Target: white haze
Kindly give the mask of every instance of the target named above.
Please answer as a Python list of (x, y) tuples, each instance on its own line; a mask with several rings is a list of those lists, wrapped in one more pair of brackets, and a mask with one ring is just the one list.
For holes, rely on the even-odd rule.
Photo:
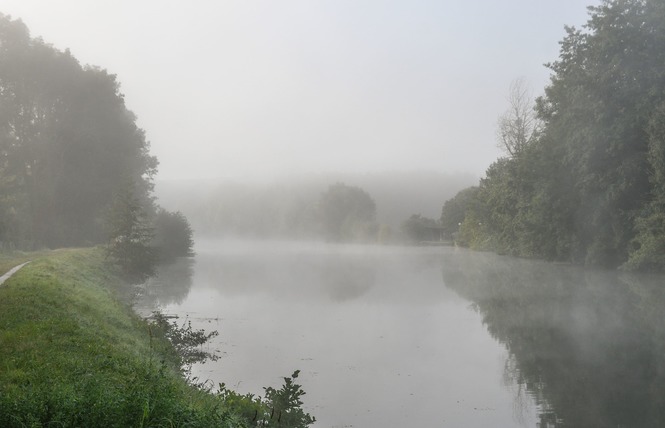
[(482, 0), (471, 2), (429, 0), (405, 1), (367, 0), (202, 1), (192, 2), (176, 1), (2, 0), (0, 12), (22, 19), (33, 33), (62, 50), (67, 48), (84, 64), (98, 65), (118, 75), (128, 107), (137, 114), (139, 125), (146, 130), (154, 154), (161, 160), (159, 179), (203, 178), (266, 179), (291, 173), (332, 172), (356, 173), (392, 170), (426, 170), (450, 173), (465, 172), (480, 176), (499, 154), (495, 141), (496, 119), (504, 111), (510, 81), (523, 75), (537, 93), (546, 85), (549, 73), (543, 64), (556, 59), (565, 24), (578, 26), (586, 21), (588, 0)]

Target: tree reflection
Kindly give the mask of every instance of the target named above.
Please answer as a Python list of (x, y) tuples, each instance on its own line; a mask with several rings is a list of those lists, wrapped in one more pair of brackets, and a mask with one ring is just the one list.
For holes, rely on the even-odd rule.
[(516, 416), (527, 392), (538, 404), (539, 427), (655, 427), (665, 425), (665, 320), (661, 314), (665, 303), (664, 277), (660, 276), (632, 276), (605, 271), (588, 271), (580, 268), (460, 251), (446, 255), (443, 265), (443, 278), (446, 285), (473, 303), (491, 335), (509, 350), (504, 376), (516, 392)]
[(341, 302), (356, 299), (366, 293), (374, 286), (376, 278), (376, 267), (364, 260), (359, 260), (349, 257), (339, 257), (331, 257), (327, 263), (321, 267), (320, 273), (321, 282), (330, 296), (334, 301)]
[(189, 293), (192, 286), (193, 269), (195, 262), (193, 258), (178, 258), (172, 263), (161, 265), (157, 267), (157, 273), (154, 277), (150, 278), (142, 285), (142, 289), (136, 306), (144, 308), (155, 308), (172, 304), (178, 304), (182, 303)]

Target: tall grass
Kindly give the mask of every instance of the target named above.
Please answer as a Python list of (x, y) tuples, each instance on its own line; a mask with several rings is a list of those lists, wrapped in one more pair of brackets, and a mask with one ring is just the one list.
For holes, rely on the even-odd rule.
[[(258, 426), (256, 415), (270, 412), (271, 401), (227, 392), (214, 394), (188, 384), (183, 378), (179, 365), (181, 361), (165, 337), (152, 337), (148, 324), (117, 299), (115, 290), (123, 289), (123, 283), (105, 263), (103, 253), (95, 249), (76, 249), (37, 254), (32, 262), (19, 271), (0, 288), (0, 427), (241, 427)], [(261, 426), (288, 426), (267, 422)], [(18, 257), (15, 262), (22, 262), (25, 257)]]

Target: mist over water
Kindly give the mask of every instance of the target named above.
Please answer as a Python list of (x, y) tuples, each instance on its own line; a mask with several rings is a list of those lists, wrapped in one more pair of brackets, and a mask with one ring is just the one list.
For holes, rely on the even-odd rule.
[[(137, 307), (142, 313), (156, 309), (193, 322), (194, 327), (220, 331), (209, 347), (222, 358), (193, 368), (199, 380), (258, 395), (298, 369), (306, 392), (305, 405), (323, 427), (422, 426), (665, 427), (665, 278), (596, 270), (597, 266), (665, 273), (665, 137), (665, 10), (655, 1), (593, 1), (587, 10), (580, 1), (536, 2), (380, 2), (212, 2), (190, 6), (122, 0), (106, 7), (70, 0), (68, 7), (37, 0), (6, 0), (0, 17), (0, 140), (0, 249), (19, 250), (103, 245), (129, 284), (122, 291), (134, 296), (134, 285), (153, 275), (153, 263), (176, 260), (145, 283)], [(580, 263), (589, 268), (522, 260), (443, 246), (451, 244), (516, 256)], [(189, 257), (194, 232), (201, 236), (194, 259)]]
[(222, 357), (194, 368), (194, 374), (213, 385), (223, 382), (242, 393), (263, 394), (263, 386), (279, 386), (282, 377), (300, 369), (305, 408), (317, 418), (316, 426), (463, 426), (467, 427), (602, 426), (658, 426), (665, 390), (664, 324), (657, 310), (665, 298), (657, 285), (662, 277), (622, 276), (615, 273), (510, 258), (447, 247), (402, 247), (269, 241), (210, 241), (200, 242), (194, 264), (181, 263), (181, 276), (166, 272), (147, 287), (148, 305), (160, 305), (165, 313), (189, 317), (195, 327), (220, 331), (211, 348)]
[[(414, 421), (483, 427), (499, 418), (504, 426), (516, 426), (513, 420), (512, 393), (502, 384), (502, 370), (506, 352), (486, 334), (477, 314), (441, 281), (440, 249), (273, 242), (206, 242), (199, 247), (191, 291), (183, 303), (166, 305), (164, 312), (185, 314), (205, 328), (218, 330), (221, 334), (212, 346), (223, 354), (221, 360), (198, 367), (195, 373), (201, 378), (225, 383), (241, 392), (262, 393), (262, 386), (280, 384), (280, 376), (302, 369), (300, 379), (306, 392), (305, 405), (319, 421), (316, 426), (408, 426)], [(495, 381), (485, 385), (487, 377)]]

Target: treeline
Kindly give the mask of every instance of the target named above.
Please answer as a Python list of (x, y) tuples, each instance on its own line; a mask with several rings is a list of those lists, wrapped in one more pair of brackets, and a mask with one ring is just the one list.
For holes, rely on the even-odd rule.
[(382, 172), (362, 174), (313, 174), (284, 177), (268, 183), (255, 183), (224, 181), (220, 182), (202, 181), (157, 182), (156, 189), (160, 204), (172, 209), (182, 211), (191, 222), (198, 235), (212, 237), (230, 236), (261, 239), (327, 239), (324, 223), (327, 209), (322, 202), (323, 197), (330, 187), (338, 183), (362, 190), (374, 203), (374, 225), (350, 240), (393, 242), (403, 237), (402, 222), (416, 212), (428, 217), (439, 217), (442, 201), (454, 196), (457, 191), (475, 182), (478, 178), (465, 174), (449, 174), (430, 172)]
[(536, 100), (534, 109), (526, 108), (524, 86), (517, 83), (511, 90), (511, 109), (499, 121), (499, 139), (508, 154), (490, 166), (479, 185), (465, 190), (444, 204), (441, 221), (460, 243), (476, 248), (519, 256), (571, 262), (589, 265), (647, 270), (665, 270), (665, 8), (661, 0), (604, 0), (600, 6), (589, 8), (589, 19), (583, 29), (566, 28), (567, 34), (562, 41), (558, 60), (548, 65), (553, 74), (544, 94)]
[(233, 183), (225, 183), (208, 192), (197, 193), (178, 190), (166, 197), (172, 205), (181, 205), (193, 222), (200, 236), (260, 239), (291, 239), (324, 240), (330, 242), (389, 243), (402, 240), (402, 229), (381, 221), (375, 196), (363, 187), (339, 182), (328, 184), (316, 182), (265, 185), (264, 186)]
[[(0, 14), (0, 247), (26, 249), (89, 245), (121, 240), (122, 236), (112, 234), (119, 222), (132, 220), (127, 204), (133, 205), (135, 220), (142, 219), (145, 233), (143, 245), (152, 243), (156, 218), (164, 227), (165, 218), (173, 215), (160, 210), (152, 197), (153, 180), (159, 161), (149, 153), (150, 146), (143, 130), (136, 126), (136, 117), (126, 106), (116, 77), (101, 68), (80, 65), (69, 51), (59, 51), (40, 39), (33, 39), (22, 22)], [(172, 256), (174, 251), (163, 249), (162, 256)], [(186, 219), (181, 218), (180, 229), (187, 228)], [(151, 257), (157, 257), (156, 249), (152, 249)], [(128, 225), (130, 230), (137, 225)]]
[(368, 192), (358, 186), (339, 182), (326, 185), (306, 183), (297, 186), (285, 185), (274, 185), (266, 186), (232, 183), (226, 183), (204, 191), (199, 184), (190, 192), (188, 187), (164, 192), (169, 194), (163, 198), (168, 204), (182, 209), (192, 220), (199, 236), (262, 239), (323, 239), (335, 242), (376, 242), (378, 228), (376, 203)]

